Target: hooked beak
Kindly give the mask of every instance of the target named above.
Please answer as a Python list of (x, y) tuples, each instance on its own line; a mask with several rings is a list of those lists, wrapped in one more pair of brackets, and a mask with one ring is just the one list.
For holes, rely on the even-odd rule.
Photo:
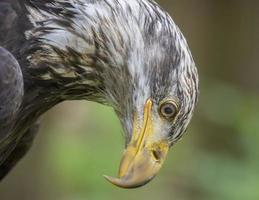
[(132, 138), (125, 151), (122, 158), (120, 166), (119, 174), (119, 178), (115, 178), (107, 176), (104, 176), (108, 181), (115, 185), (119, 187), (126, 188), (136, 188), (142, 186), (146, 184), (154, 178), (159, 171), (165, 159), (169, 149), (169, 143), (165, 140), (156, 140), (153, 126), (152, 113), (152, 101), (149, 99), (146, 103), (144, 109), (144, 119), (140, 129), (139, 129), (135, 118), (133, 131)]

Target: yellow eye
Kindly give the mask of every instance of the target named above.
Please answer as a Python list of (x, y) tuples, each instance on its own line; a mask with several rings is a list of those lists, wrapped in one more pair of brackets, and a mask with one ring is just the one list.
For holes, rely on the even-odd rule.
[(178, 102), (176, 102), (172, 100), (168, 100), (163, 102), (162, 102), (159, 107), (159, 111), (161, 116), (169, 120), (170, 120), (174, 119), (177, 114), (179, 111), (179, 107), (177, 103)]

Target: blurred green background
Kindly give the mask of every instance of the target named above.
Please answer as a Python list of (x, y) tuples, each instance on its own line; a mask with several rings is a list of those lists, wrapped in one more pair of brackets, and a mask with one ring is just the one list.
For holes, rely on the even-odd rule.
[(31, 150), (0, 185), (0, 200), (110, 200), (114, 199), (171, 200), (259, 200), (259, 66), (259, 1), (229, 0), (159, 0), (160, 4), (169, 11), (187, 38), (200, 73), (200, 86), (201, 92), (199, 104), (192, 122), (188, 130), (189, 134), (172, 149), (164, 166), (157, 178), (145, 187), (135, 190), (124, 190), (116, 188), (105, 181), (102, 174), (116, 175), (124, 143), (122, 132), (119, 122), (112, 110), (107, 107), (88, 102), (67, 102), (57, 106), (44, 116), (41, 130)]

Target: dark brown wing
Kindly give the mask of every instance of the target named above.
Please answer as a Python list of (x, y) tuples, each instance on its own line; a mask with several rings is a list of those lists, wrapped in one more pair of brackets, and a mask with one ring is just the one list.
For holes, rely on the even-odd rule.
[[(27, 29), (28, 31), (32, 27), (30, 22), (27, 17), (27, 11), (25, 8), (25, 0), (1, 0), (0, 3), (0, 46), (4, 47), (6, 49), (13, 54), (14, 57), (18, 60), (23, 57), (22, 52), (22, 50), (26, 44), (25, 33)], [(20, 63), (21, 67), (23, 67), (22, 63)]]
[(5, 49), (1, 47), (0, 48), (0, 140), (8, 134), (8, 128), (14, 119), (20, 106), (22, 102), (24, 92), (23, 81), (23, 76), (19, 65), (16, 59)]
[(17, 163), (27, 152), (30, 148), (32, 146), (33, 140), (38, 131), (39, 127), (39, 124), (37, 123), (33, 125), (32, 125), (30, 129), (28, 129), (28, 130), (21, 139), (19, 143), (8, 157), (2, 165), (0, 165), (0, 182), (8, 173)]
[(16, 13), (15, 12), (12, 8), (10, 3), (6, 2), (1, 2), (0, 5), (0, 44), (3, 46), (4, 41), (7, 39), (9, 31), (11, 30), (12, 26), (14, 23), (16, 17)]
[[(11, 169), (24, 155), (30, 147), (37, 130), (37, 126), (34, 125), (27, 131), (22, 136), (17, 143), (16, 139), (17, 135), (12, 135), (13, 127), (21, 110), (20, 106), (25, 98), (24, 91), (24, 80), (26, 80), (26, 71), (27, 63), (24, 59), (28, 56), (24, 52), (29, 42), (25, 40), (25, 31), (30, 29), (31, 25), (26, 15), (25, 2), (31, 2), (28, 0), (0, 0), (0, 153), (0, 181)], [(7, 139), (12, 141), (6, 147), (5, 144)], [(30, 1), (34, 3), (34, 0)]]

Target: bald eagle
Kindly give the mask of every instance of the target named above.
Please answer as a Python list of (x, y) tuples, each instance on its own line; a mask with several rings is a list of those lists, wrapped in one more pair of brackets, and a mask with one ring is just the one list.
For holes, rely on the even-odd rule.
[(0, 4), (0, 147), (0, 179), (2, 179), (28, 151), (38, 130), (38, 118), (44, 113), (55, 105), (66, 100), (85, 100), (98, 102), (112, 107), (120, 120), (125, 134), (125, 148), (120, 167), (118, 178), (106, 177), (111, 183), (124, 188), (133, 188), (141, 186), (153, 179), (161, 167), (169, 150), (183, 135), (191, 119), (198, 97), (198, 76), (196, 67), (187, 43), (181, 32), (168, 13), (152, 0), (2, 0)]

